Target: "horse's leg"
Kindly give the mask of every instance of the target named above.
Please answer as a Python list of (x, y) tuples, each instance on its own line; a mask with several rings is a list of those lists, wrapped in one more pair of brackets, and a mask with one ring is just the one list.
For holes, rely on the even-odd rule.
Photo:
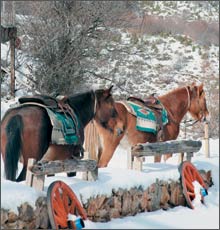
[(70, 159), (73, 154), (72, 146), (66, 145), (62, 145), (50, 144), (49, 147), (46, 152), (43, 156), (40, 161), (45, 162), (43, 161), (47, 162), (57, 160), (61, 160)]
[(168, 153), (170, 154), (165, 154), (163, 157), (165, 162), (170, 158), (172, 157), (172, 153)]
[[(44, 155), (41, 159), (40, 161), (43, 162), (47, 162), (57, 160), (61, 160), (70, 159), (74, 152), (74, 146), (64, 145), (59, 145), (51, 144)], [(66, 176), (71, 177), (76, 176), (76, 172), (71, 172), (66, 174), (68, 175)], [(53, 176), (53, 174), (49, 175), (52, 176)]]

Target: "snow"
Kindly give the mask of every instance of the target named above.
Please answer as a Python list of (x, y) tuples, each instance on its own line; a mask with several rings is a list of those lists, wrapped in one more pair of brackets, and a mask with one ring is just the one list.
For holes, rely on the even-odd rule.
[[(44, 191), (40, 192), (25, 185), (25, 182), (16, 183), (4, 179), (4, 164), (1, 159), (1, 208), (13, 210), (15, 213), (19, 213), (17, 209), (22, 203), (27, 202), (34, 207), (36, 199), (40, 196), (46, 196), (47, 190), (52, 181), (61, 180), (70, 186), (79, 199), (84, 203), (90, 198), (102, 194), (110, 195), (113, 189), (126, 188), (128, 189), (137, 186), (147, 187), (158, 179), (163, 180), (167, 180), (172, 179), (176, 180), (180, 177), (178, 170), (178, 155), (176, 154), (165, 162), (159, 163), (153, 163), (153, 157), (147, 157), (144, 163), (142, 172), (126, 169), (127, 161), (127, 156), (125, 148), (119, 146), (116, 151), (107, 168), (99, 169), (99, 177), (97, 181), (93, 182), (87, 181), (82, 181), (80, 172), (76, 177), (70, 178), (63, 173), (57, 174), (53, 177), (46, 177)], [(214, 184), (208, 191), (208, 195), (204, 197), (204, 204), (197, 202), (194, 210), (180, 206), (166, 211), (160, 210), (152, 212), (147, 212), (128, 217), (117, 219), (113, 219), (109, 222), (105, 223), (97, 223), (85, 220), (85, 229), (128, 229), (144, 229), (148, 228), (152, 229), (189, 228), (219, 228), (219, 139), (210, 139), (210, 158), (204, 157), (204, 140), (202, 147), (199, 152), (194, 154), (192, 162), (197, 169), (211, 170)], [(9, 107), (9, 105), (15, 103), (15, 100), (12, 100), (7, 103), (2, 103), (1, 113), (4, 113)], [(18, 164), (21, 171), (22, 164)]]
[[(62, 174), (46, 178), (44, 192), (39, 192), (34, 189), (24, 185), (24, 182), (18, 183), (7, 181), (2, 176), (1, 193), (2, 208), (10, 209), (17, 212), (17, 207), (22, 203), (26, 201), (30, 203), (33, 207), (38, 196), (46, 196), (46, 192), (49, 185), (56, 180), (61, 180), (69, 185), (78, 197), (78, 198), (82, 197), (84, 202), (90, 197), (100, 194), (110, 194), (113, 188), (117, 190), (119, 188), (130, 188), (139, 185), (146, 187), (152, 183), (155, 182), (156, 178), (167, 180), (170, 179), (178, 179), (179, 177), (177, 159), (177, 155), (170, 159), (165, 163), (149, 163), (153, 160), (147, 158), (147, 162), (145, 162), (143, 172), (134, 171), (113, 167), (115, 159), (117, 162), (121, 154), (121, 162), (124, 162), (124, 153), (123, 149), (118, 148), (116, 154), (117, 157), (114, 156), (109, 167), (99, 170), (99, 179), (94, 182), (83, 181), (79, 178), (69, 178)], [(203, 152), (203, 148), (193, 157), (192, 162), (199, 169), (212, 170), (212, 173), (214, 185), (208, 191), (208, 196), (204, 197), (205, 204), (197, 203), (194, 210), (192, 210), (186, 207), (178, 207), (164, 211), (160, 210), (158, 211), (142, 213), (132, 217), (127, 217), (119, 219), (114, 219), (106, 223), (95, 223), (88, 220), (85, 221), (85, 228), (100, 229), (104, 229), (115, 228), (119, 229), (134, 228), (149, 228), (153, 229), (158, 228), (214, 228), (218, 228), (219, 222), (219, 166), (218, 162), (219, 158), (219, 140), (210, 140), (211, 154), (210, 158), (205, 158)], [(212, 221), (207, 221), (208, 219), (212, 219)]]
[[(124, 58), (123, 65), (118, 67), (118, 72), (114, 75), (122, 82), (125, 80), (125, 88), (128, 89), (131, 84), (133, 93), (138, 92), (143, 94), (153, 91), (160, 95), (175, 87), (180, 83), (184, 82), (189, 83), (193, 77), (187, 74), (191, 73), (195, 76), (192, 80), (204, 81), (206, 75), (211, 76), (206, 87), (211, 91), (214, 89), (209, 86), (218, 87), (216, 77), (219, 77), (219, 46), (213, 45), (208, 47), (200, 46), (194, 41), (187, 45), (181, 42), (182, 35), (166, 35), (165, 37), (161, 35), (152, 36), (144, 35), (137, 42), (137, 46), (132, 43), (131, 34), (118, 31), (121, 35), (121, 43), (118, 48), (123, 48), (129, 53)], [(36, 199), (40, 196), (46, 196), (48, 187), (53, 181), (61, 180), (69, 185), (77, 196), (82, 202), (86, 202), (90, 197), (94, 197), (100, 194), (111, 195), (112, 189), (127, 188), (127, 189), (141, 185), (144, 189), (157, 180), (157, 178), (161, 180), (178, 179), (180, 175), (178, 171), (178, 154), (164, 162), (160, 163), (153, 163), (153, 157), (147, 157), (144, 163), (142, 172), (127, 170), (127, 161), (126, 142), (123, 146), (119, 146), (114, 155), (107, 168), (99, 169), (99, 179), (94, 182), (82, 181), (80, 172), (75, 178), (69, 178), (63, 173), (58, 174), (54, 177), (47, 177), (45, 181), (45, 187), (43, 192), (38, 191), (25, 185), (25, 182), (16, 183), (4, 179), (4, 164), (1, 158), (1, 208), (13, 210), (17, 214), (18, 208), (22, 203), (27, 202), (34, 207)], [(162, 210), (151, 212), (147, 212), (128, 217), (118, 219), (114, 219), (106, 223), (95, 223), (88, 220), (85, 221), (85, 229), (175, 229), (184, 228), (202, 229), (219, 228), (219, 139), (210, 139), (210, 158), (204, 157), (204, 140), (201, 150), (192, 157), (192, 162), (197, 169), (211, 170), (214, 184), (208, 191), (208, 195), (204, 197), (204, 205), (199, 202), (195, 202), (195, 210), (180, 206), (166, 211)], [(198, 7), (197, 3), (182, 1), (167, 1), (163, 2), (156, 2), (150, 3), (144, 2), (146, 14), (153, 14), (163, 16), (174, 16), (178, 11), (178, 16), (185, 16), (189, 21), (201, 18), (207, 21), (219, 21), (215, 8), (208, 5), (204, 2), (203, 6)], [(17, 102), (18, 97), (32, 93), (30, 81), (21, 74), (16, 71), (16, 98), (12, 99), (6, 94), (1, 102), (1, 119), (6, 111)], [(114, 57), (110, 56), (108, 67), (98, 68), (100, 74), (109, 76), (118, 63), (118, 56)], [(26, 76), (30, 75), (28, 68), (29, 60), (17, 51), (16, 56), (20, 66), (19, 70), (23, 72)], [(8, 43), (1, 45), (1, 59), (9, 63), (10, 56)], [(129, 67), (140, 69), (145, 77), (139, 84), (135, 83), (139, 81), (140, 75), (135, 78), (128, 78), (129, 73), (133, 74)], [(162, 79), (172, 76), (170, 84), (157, 84), (156, 80), (157, 75)], [(1, 87), (7, 93), (10, 91), (9, 83), (4, 81)], [(104, 83), (96, 79), (90, 83), (97, 88)], [(115, 42), (109, 44), (108, 50), (103, 49), (102, 54), (107, 54)], [(210, 67), (204, 69), (204, 64), (205, 60), (209, 61)], [(121, 95), (120, 89), (114, 91), (114, 95)], [(207, 59), (202, 58), (203, 54), (207, 54)], [(141, 65), (135, 65), (135, 62), (144, 64)], [(22, 167), (19, 163), (19, 173)], [(143, 47), (138, 47), (141, 43)], [(74, 216), (69, 216), (70, 220)]]

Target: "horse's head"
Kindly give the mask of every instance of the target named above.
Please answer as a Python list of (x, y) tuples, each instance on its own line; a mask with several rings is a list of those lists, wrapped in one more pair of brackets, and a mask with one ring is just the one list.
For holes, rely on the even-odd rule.
[(205, 121), (207, 117), (209, 114), (206, 103), (205, 93), (203, 88), (203, 84), (196, 86), (194, 82), (192, 85), (188, 86), (187, 87), (189, 91), (190, 97), (190, 104), (189, 109), (188, 109), (192, 117), (200, 121)]
[[(115, 106), (114, 100), (112, 96), (111, 91), (113, 86), (112, 86), (108, 89), (100, 89), (95, 91), (96, 100), (95, 105), (95, 114), (94, 118), (103, 128), (107, 129), (111, 132), (113, 133), (116, 127), (116, 119), (118, 116)], [(118, 130), (116, 131), (120, 133), (120, 130)]]

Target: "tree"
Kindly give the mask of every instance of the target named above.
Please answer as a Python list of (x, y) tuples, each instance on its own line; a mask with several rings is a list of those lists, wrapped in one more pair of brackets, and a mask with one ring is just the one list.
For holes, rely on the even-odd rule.
[(96, 64), (105, 58), (101, 52), (103, 47), (107, 46), (112, 35), (112, 27), (122, 26), (123, 20), (121, 17), (122, 13), (129, 9), (132, 3), (125, 1), (74, 1), (49, 1), (45, 2), (33, 2), (32, 8), (32, 12), (35, 12), (33, 16), (28, 16), (25, 21), (24, 27), (24, 31), (30, 39), (26, 50), (33, 59), (34, 63), (33, 73), (37, 88), (41, 93), (60, 94), (65, 94), (72, 93), (82, 88), (89, 87), (89, 78), (96, 75), (90, 73), (95, 73), (97, 69)]

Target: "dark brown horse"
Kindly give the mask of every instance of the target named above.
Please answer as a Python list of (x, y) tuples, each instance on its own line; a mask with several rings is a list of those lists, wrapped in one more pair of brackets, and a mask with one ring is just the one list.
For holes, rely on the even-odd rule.
[[(189, 112), (193, 118), (200, 121), (204, 120), (207, 116), (208, 112), (206, 104), (205, 93), (203, 89), (203, 84), (199, 85), (198, 86), (194, 84), (188, 86), (175, 89), (162, 96), (157, 97), (167, 111), (168, 117), (168, 122), (163, 128), (163, 141), (172, 140), (176, 139), (178, 136), (180, 128), (180, 123), (186, 113)], [(123, 137), (123, 143), (126, 143), (127, 147), (140, 143), (152, 142), (156, 142), (157, 138), (155, 134), (148, 132), (138, 131), (136, 128), (136, 117), (127, 111), (125, 105), (119, 102), (115, 102), (115, 106), (119, 117), (113, 119), (117, 120), (117, 128), (121, 128), (123, 131), (121, 136), (115, 135), (102, 127), (96, 122), (94, 123), (101, 140), (101, 153), (99, 157), (98, 167), (106, 167), (111, 159), (116, 148), (119, 144)], [(161, 160), (159, 156), (154, 160), (157, 162)]]
[[(114, 120), (108, 123), (109, 119), (118, 116), (114, 106), (114, 101), (111, 94), (111, 87), (108, 89), (101, 89), (94, 91), (90, 91), (67, 97), (65, 101), (74, 112), (78, 118), (80, 127), (78, 131), (80, 141), (80, 145), (63, 145), (51, 144), (51, 139), (52, 127), (51, 122), (45, 108), (28, 104), (9, 109), (4, 116), (1, 123), (1, 151), (4, 162), (6, 179), (20, 181), (25, 179), (27, 166), (28, 158), (34, 158), (37, 160), (43, 160), (47, 161), (54, 160), (62, 160), (77, 156), (82, 149), (82, 145), (84, 141), (84, 127), (93, 119), (103, 127), (112, 131), (116, 126), (113, 122)], [(16, 180), (16, 174), (19, 158), (23, 164), (23, 169)]]

